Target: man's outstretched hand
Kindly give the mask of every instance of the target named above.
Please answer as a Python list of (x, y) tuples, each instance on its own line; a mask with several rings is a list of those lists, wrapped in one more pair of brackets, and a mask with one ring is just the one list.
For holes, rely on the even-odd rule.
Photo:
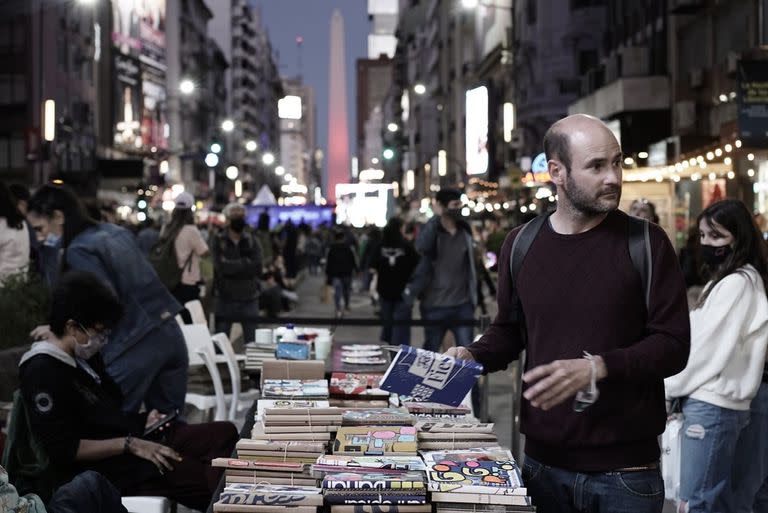
[(464, 347), (450, 347), (445, 353), (445, 355), (450, 356), (456, 359), (474, 361), (474, 357), (470, 351)]
[[(575, 396), (580, 391), (589, 387), (591, 378), (591, 366), (588, 359), (572, 359), (568, 360), (557, 360), (549, 364), (537, 366), (524, 374), (522, 380), (530, 386), (523, 395), (535, 407), (548, 410)], [(602, 357), (594, 357), (597, 369), (597, 381), (606, 377), (607, 371)]]

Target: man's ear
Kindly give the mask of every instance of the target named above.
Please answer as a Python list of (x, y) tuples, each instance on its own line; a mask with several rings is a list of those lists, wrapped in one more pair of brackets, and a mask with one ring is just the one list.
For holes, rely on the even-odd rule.
[(562, 162), (557, 159), (551, 159), (547, 162), (548, 166), (548, 171), (552, 181), (555, 185), (560, 186), (564, 184), (566, 177), (566, 171), (565, 167)]

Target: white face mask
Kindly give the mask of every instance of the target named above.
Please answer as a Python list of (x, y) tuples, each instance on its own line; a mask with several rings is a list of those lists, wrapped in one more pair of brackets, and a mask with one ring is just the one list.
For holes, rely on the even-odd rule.
[(108, 333), (99, 333), (95, 335), (91, 335), (83, 326), (78, 323), (81, 330), (89, 337), (85, 344), (76, 343), (74, 350), (76, 356), (83, 360), (88, 360), (96, 354), (106, 345), (108, 338)]

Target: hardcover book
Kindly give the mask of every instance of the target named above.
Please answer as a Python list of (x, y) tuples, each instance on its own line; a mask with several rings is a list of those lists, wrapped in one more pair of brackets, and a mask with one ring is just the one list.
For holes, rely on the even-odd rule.
[(218, 501), (223, 504), (232, 504), (278, 506), (323, 506), (322, 489), (314, 487), (269, 485), (233, 484), (225, 487)]
[(415, 454), (417, 447), (416, 429), (411, 426), (369, 426), (365, 427), (339, 427), (333, 446), (333, 454), (340, 454), (373, 456), (394, 455), (410, 455)]
[(400, 492), (392, 490), (364, 491), (340, 490), (326, 490), (324, 496), (325, 502), (332, 505), (337, 504), (411, 504), (426, 504), (426, 493), (415, 491), (408, 491)]
[(384, 390), (411, 397), (418, 402), (429, 401), (458, 407), (470, 391), (483, 371), (482, 365), (476, 362), (455, 359), (446, 355), (402, 345), (396, 356), (385, 374), (380, 386)]

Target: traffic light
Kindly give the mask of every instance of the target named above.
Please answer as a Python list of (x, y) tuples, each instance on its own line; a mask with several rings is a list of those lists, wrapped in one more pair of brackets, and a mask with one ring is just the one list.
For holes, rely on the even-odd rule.
[(385, 160), (392, 160), (394, 157), (395, 153), (393, 149), (391, 148), (385, 148), (383, 151), (382, 155)]
[(141, 193), (137, 195), (136, 208), (137, 206), (137, 219), (139, 222), (143, 222), (147, 220), (148, 216), (149, 206), (149, 201), (148, 196), (146, 196), (143, 190), (140, 190)]

